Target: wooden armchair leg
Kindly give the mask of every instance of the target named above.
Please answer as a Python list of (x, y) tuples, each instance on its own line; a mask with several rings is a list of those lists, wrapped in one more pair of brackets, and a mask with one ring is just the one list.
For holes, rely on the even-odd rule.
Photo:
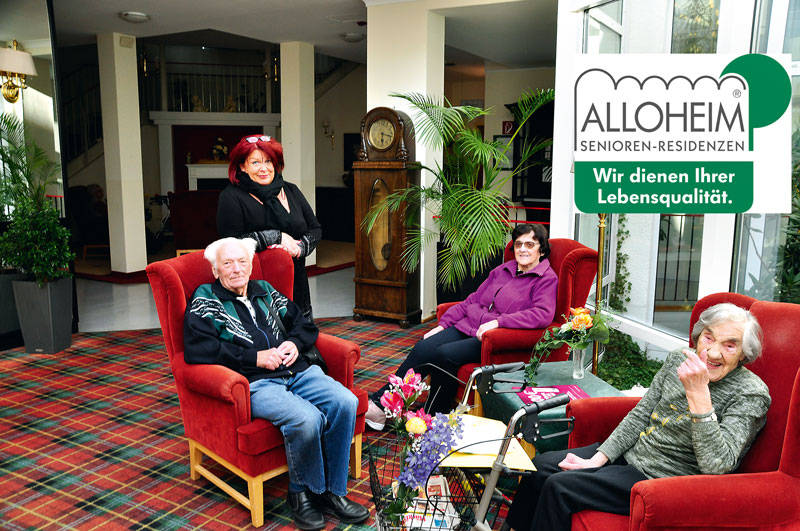
[(260, 476), (255, 477), (250, 477), (247, 482), (248, 484), (248, 491), (252, 523), (254, 527), (261, 527), (264, 523), (264, 512), (263, 487), (264, 479)]
[(354, 435), (350, 452), (350, 473), (355, 479), (359, 479), (361, 476), (361, 466), (362, 438), (362, 434), (361, 433)]
[(190, 467), (190, 476), (192, 480), (196, 480), (200, 478), (200, 474), (197, 470), (197, 467), (201, 464), (203, 455), (201, 450), (196, 444), (193, 440), (189, 439)]

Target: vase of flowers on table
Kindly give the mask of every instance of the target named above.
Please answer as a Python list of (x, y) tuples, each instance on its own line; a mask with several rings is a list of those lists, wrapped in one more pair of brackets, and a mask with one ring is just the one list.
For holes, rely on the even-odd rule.
[(395, 440), (382, 453), (384, 458), (383, 475), (389, 482), (383, 482), (376, 466), (376, 449), (370, 446), (370, 481), (377, 512), (376, 519), (382, 529), (400, 529), (403, 518), (424, 489), (429, 476), (436, 470), (439, 463), (452, 449), (462, 430), (462, 420), (455, 413), (430, 415), (421, 410), (412, 411), (413, 404), (429, 386), (423, 382), (421, 376), (410, 369), (402, 379), (394, 375), (389, 377), (390, 389), (384, 393), (380, 400)]
[(601, 312), (593, 315), (586, 307), (570, 308), (570, 317), (564, 316), (566, 322), (560, 326), (547, 329), (534, 347), (531, 358), (525, 369), (526, 386), (536, 387), (535, 377), (540, 364), (546, 360), (552, 350), (566, 344), (570, 350), (575, 366), (573, 373), (573, 378), (583, 378), (583, 359), (585, 350), (595, 341), (604, 344), (609, 342), (609, 330), (605, 315)]

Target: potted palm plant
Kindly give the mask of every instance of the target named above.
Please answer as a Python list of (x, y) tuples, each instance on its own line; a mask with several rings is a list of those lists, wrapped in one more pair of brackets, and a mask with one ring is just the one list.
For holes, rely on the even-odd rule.
[[(385, 211), (405, 210), (404, 222), (409, 227), (402, 255), (403, 267), (410, 272), (416, 269), (423, 248), (439, 238), (437, 284), (449, 291), (462, 285), (467, 277), (473, 277), (488, 269), (493, 260), (502, 255), (509, 230), (507, 207), (512, 203), (502, 187), (515, 175), (538, 163), (532, 159), (534, 154), (552, 144), (552, 139), (539, 139), (523, 142), (518, 160), (509, 172), (500, 173), (512, 165), (508, 155), (525, 124), (537, 110), (554, 99), (554, 90), (530, 90), (522, 93), (514, 110), (516, 127), (508, 141), (486, 140), (472, 122), (477, 118), (489, 114), (491, 110), (470, 106), (451, 106), (446, 99), (442, 102), (422, 94), (391, 94), (408, 102), (412, 108), (415, 133), (419, 141), (430, 148), (443, 150), (443, 163), (434, 167), (418, 166), (433, 176), (432, 185), (414, 185), (391, 194), (372, 208), (361, 224), (368, 233), (378, 216)], [(423, 228), (420, 224), (420, 214), (425, 209), (433, 215), (435, 230)]]
[(0, 262), (16, 270), (25, 279), (12, 281), (17, 311), (27, 352), (55, 353), (66, 349), (71, 343), (72, 286), (68, 264), (73, 257), (69, 247), (69, 230), (61, 225), (58, 213), (46, 196), (46, 188), (57, 180), (59, 166), (48, 158), (47, 154), (33, 142), (26, 143), (23, 124), (14, 115), (2, 114), (0, 118), (0, 163), (2, 167), (2, 180), (0, 184), (0, 197), (3, 201), (3, 211), (10, 211), (8, 226), (0, 236)]

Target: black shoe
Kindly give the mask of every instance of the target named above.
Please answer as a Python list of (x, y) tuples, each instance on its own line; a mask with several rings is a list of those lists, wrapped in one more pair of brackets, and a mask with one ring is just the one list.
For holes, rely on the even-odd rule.
[(324, 494), (318, 495), (313, 495), (314, 501), (323, 513), (335, 515), (341, 522), (348, 523), (360, 523), (366, 520), (370, 514), (368, 509), (350, 500), (344, 496), (338, 496), (330, 492), (325, 492)]
[(287, 504), (291, 511), (293, 520), (296, 527), (304, 531), (314, 531), (324, 529), (325, 525), (325, 521), (323, 515), (313, 504), (309, 496), (309, 491), (304, 491), (299, 493), (287, 493)]

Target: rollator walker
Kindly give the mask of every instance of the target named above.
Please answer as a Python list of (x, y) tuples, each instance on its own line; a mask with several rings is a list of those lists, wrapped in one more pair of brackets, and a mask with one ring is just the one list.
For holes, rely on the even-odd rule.
[[(496, 488), (501, 475), (521, 477), (535, 472), (510, 469), (504, 462), (513, 438), (520, 438), (532, 444), (538, 441), (569, 434), (573, 427), (574, 418), (554, 419), (539, 419), (539, 412), (563, 405), (570, 401), (568, 394), (560, 394), (548, 399), (521, 407), (511, 417), (506, 426), (504, 436), (483, 442), (500, 441), (500, 446), (491, 466), (479, 467), (448, 466), (444, 461), (467, 446), (456, 448), (439, 461), (438, 472), (434, 471), (428, 477), (422, 492), (429, 492), (426, 499), (407, 514), (411, 521), (400, 525), (388, 523), (381, 514), (394, 500), (393, 483), (401, 469), (398, 459), (398, 447), (385, 449), (369, 448), (369, 462), (370, 484), (376, 508), (376, 527), (381, 531), (439, 530), (478, 531), (491, 531), (502, 506), (509, 505), (511, 501)], [(501, 374), (517, 371), (525, 367), (523, 362), (477, 367), (471, 374), (466, 384), (464, 393), (455, 411), (460, 414), (468, 412), (471, 408), (468, 404), (469, 394), (475, 392), (482, 396), (492, 393), (517, 392), (496, 390), (494, 386), (495, 382), (525, 383)], [(551, 423), (564, 423), (566, 428), (562, 431), (542, 436), (540, 432), (541, 425)], [(435, 485), (436, 494), (429, 495), (433, 477), (437, 483), (447, 482), (447, 489), (444, 493)], [(487, 520), (492, 506), (496, 507), (491, 523)], [(379, 459), (384, 459), (384, 465), (379, 473), (378, 464)], [(505, 523), (501, 529), (507, 530)]]

